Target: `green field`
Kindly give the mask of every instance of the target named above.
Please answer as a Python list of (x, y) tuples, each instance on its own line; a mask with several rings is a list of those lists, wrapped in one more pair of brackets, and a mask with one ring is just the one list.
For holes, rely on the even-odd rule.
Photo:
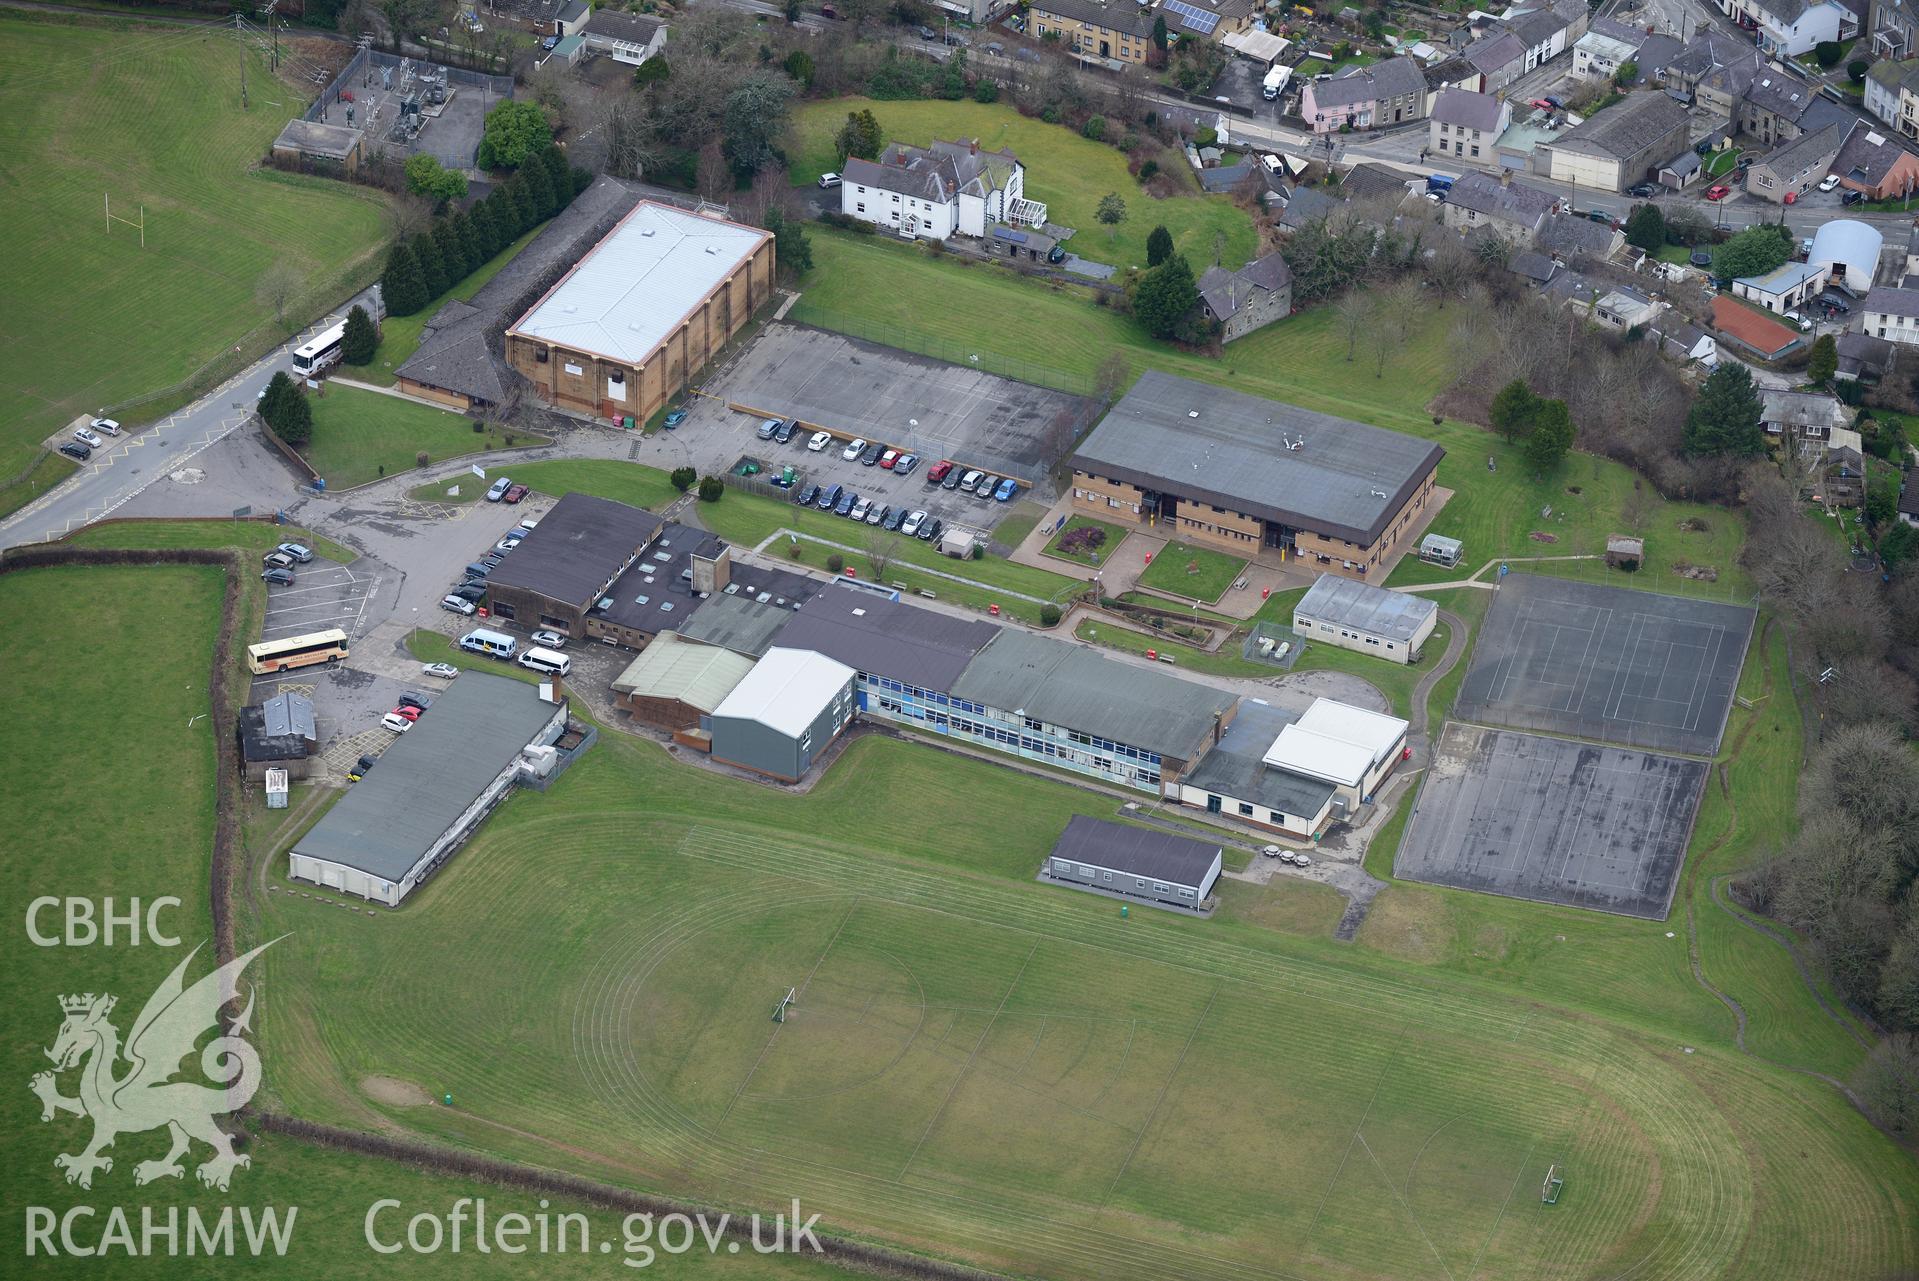
[(252, 553), (262, 553), (284, 542), (297, 542), (338, 563), (349, 563), (358, 557), (352, 550), (300, 527), (252, 521), (208, 520), (146, 520), (90, 525), (76, 531), (63, 541), (75, 546), (159, 549), (234, 547)]
[[(1071, 517), (1044, 549), (1044, 554), (1089, 567), (1094, 567), (1109, 560), (1130, 532), (1120, 525), (1079, 515)], [(1103, 540), (1092, 553), (1069, 551), (1062, 545), (1068, 536), (1078, 529), (1096, 529), (1103, 532)], [(1002, 541), (1008, 540), (1004, 528), (996, 533)]]
[[(1025, 197), (1048, 205), (1048, 221), (1077, 229), (1067, 248), (1081, 257), (1122, 267), (1146, 267), (1145, 239), (1156, 225), (1165, 225), (1197, 275), (1214, 262), (1217, 241), (1222, 265), (1235, 270), (1257, 251), (1258, 241), (1250, 216), (1222, 196), (1203, 196), (1186, 172), (1179, 173), (1191, 191), (1175, 198), (1156, 199), (1147, 194), (1129, 172), (1125, 155), (1111, 146), (1087, 140), (1065, 128), (1022, 116), (1009, 105), (940, 101), (877, 101), (860, 98), (844, 98), (808, 104), (796, 112), (794, 129), (800, 149), (789, 173), (795, 183), (813, 184), (823, 172), (841, 167), (833, 142), (849, 111), (871, 109), (889, 140), (925, 147), (935, 140), (978, 139), (982, 149), (1011, 148), (1025, 166)], [(1094, 214), (1101, 197), (1116, 192), (1125, 201), (1127, 217), (1115, 230), (1098, 222)]]
[(341, 367), (343, 376), (383, 386), (393, 386), (396, 381), (394, 370), (415, 353), (426, 323), (446, 300), (468, 301), (546, 226), (543, 222), (524, 234), (492, 259), (450, 289), (447, 294), (408, 317), (389, 316), (381, 325), (380, 340), (371, 363), (363, 367)]
[(1216, 602), (1232, 584), (1249, 562), (1220, 552), (1175, 541), (1167, 544), (1140, 576), (1139, 583), (1141, 587), (1179, 598), (1210, 603)]
[[(299, 271), (302, 286), (288, 308), (289, 320), (305, 324), (373, 275), (389, 228), (385, 196), (371, 188), (283, 174), (257, 165), (281, 127), (305, 105), (298, 92), (274, 81), (254, 45), (237, 45), (232, 34), (123, 22), (48, 20), (10, 12), (0, 18), (0, 167), (7, 195), (0, 203), (0, 241), (8, 247), (6, 302), (0, 333), (0, 481), (26, 469), (40, 441), (79, 414), (109, 408), (123, 421), (144, 422), (189, 399), (185, 384), (209, 364), (215, 382), (286, 336), (274, 330), (272, 309), (255, 297), (256, 280), (272, 262), (287, 262)], [(106, 225), (103, 199), (109, 194), (114, 212), (132, 217), (145, 205), (145, 250), (135, 228)], [(237, 84), (245, 57), (253, 110), (241, 111)]]
[[(507, 447), (509, 434), (491, 423), (478, 432), (473, 419), (391, 395), (335, 384), (329, 384), (324, 395), (309, 396), (314, 418), (313, 437), (302, 453), (311, 467), (326, 480), (330, 489), (338, 490), (415, 469), (420, 451), (434, 462)], [(513, 445), (546, 444), (546, 439), (523, 433), (513, 434)], [(463, 487), (477, 482), (469, 476), (462, 481)]]

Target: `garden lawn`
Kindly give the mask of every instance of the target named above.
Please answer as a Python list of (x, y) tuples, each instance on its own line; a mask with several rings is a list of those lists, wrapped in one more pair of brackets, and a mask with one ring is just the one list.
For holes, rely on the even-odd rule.
[[(254, 290), (268, 265), (284, 262), (301, 281), (286, 310), (290, 324), (306, 324), (376, 274), (389, 230), (388, 199), (374, 188), (280, 173), (258, 163), (283, 125), (305, 106), (298, 92), (272, 79), (257, 47), (196, 30), (8, 12), (0, 18), (0, 144), (9, 195), (0, 204), (0, 243), (6, 246), (4, 315), (0, 317), (0, 481), (12, 480), (31, 464), (42, 440), (80, 414), (108, 410), (123, 422), (142, 424), (191, 399), (192, 392), (227, 376), (287, 337)], [(105, 222), (103, 197), (111, 195), (113, 213), (135, 219), (145, 205), (145, 247), (136, 228)], [(236, 87), (243, 58), (253, 87), (253, 110), (242, 111)]]
[(341, 366), (344, 376), (383, 386), (394, 386), (396, 379), (394, 371), (416, 352), (425, 325), (435, 312), (449, 300), (468, 301), (547, 225), (540, 223), (448, 291), (443, 297), (432, 301), (413, 315), (402, 317), (389, 316), (381, 325), (380, 341), (369, 366)]
[[(1044, 549), (1044, 554), (1089, 567), (1095, 567), (1109, 560), (1129, 533), (1122, 526), (1075, 514)], [(1092, 551), (1069, 550), (1062, 545), (1077, 530), (1097, 530), (1104, 536)]]
[(1153, 559), (1138, 579), (1141, 587), (1183, 599), (1212, 603), (1218, 601), (1250, 561), (1220, 552), (1175, 541), (1167, 544)]
[[(301, 453), (332, 490), (347, 488), (416, 468), (418, 454), (424, 451), (431, 463), (507, 447), (509, 434), (494, 425), (477, 432), (473, 419), (384, 393), (331, 384), (322, 396), (308, 395), (314, 418), (312, 439)], [(514, 445), (548, 444), (544, 438), (511, 432)]]
[[(809, 104), (796, 112), (794, 126), (799, 151), (789, 173), (794, 183), (812, 186), (822, 173), (842, 167), (833, 140), (850, 111), (871, 109), (879, 120), (887, 140), (925, 147), (935, 140), (977, 139), (983, 149), (1011, 148), (1025, 167), (1025, 197), (1047, 204), (1049, 221), (1077, 229), (1066, 247), (1080, 257), (1121, 267), (1146, 267), (1145, 240), (1156, 225), (1165, 225), (1197, 274), (1214, 261), (1217, 238), (1222, 265), (1235, 270), (1256, 252), (1259, 242), (1250, 216), (1223, 196), (1205, 196), (1195, 186), (1186, 194), (1165, 199), (1151, 198), (1128, 170), (1126, 155), (1108, 144), (1092, 142), (1063, 127), (1023, 116), (1010, 105), (942, 101), (883, 101), (843, 98)], [(1128, 216), (1115, 230), (1099, 223), (1094, 215), (1100, 199), (1110, 192), (1121, 196)]]

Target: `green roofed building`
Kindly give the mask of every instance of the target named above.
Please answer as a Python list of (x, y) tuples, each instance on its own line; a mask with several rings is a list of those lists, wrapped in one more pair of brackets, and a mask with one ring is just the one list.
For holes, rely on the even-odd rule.
[(674, 631), (662, 631), (612, 683), (616, 705), (636, 719), (670, 731), (696, 727), (710, 733), (710, 716), (753, 668), (755, 660), (723, 648), (687, 640)]

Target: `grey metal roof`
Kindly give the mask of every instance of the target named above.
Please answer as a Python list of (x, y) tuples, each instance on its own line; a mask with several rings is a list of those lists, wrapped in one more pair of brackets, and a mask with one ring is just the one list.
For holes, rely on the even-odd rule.
[(1345, 626), (1365, 634), (1410, 644), (1416, 634), (1437, 611), (1437, 602), (1419, 596), (1390, 590), (1331, 574), (1323, 574), (1293, 608), (1296, 615)]
[(1110, 739), (1170, 757), (1190, 760), (1210, 737), (1217, 716), (1229, 712), (1238, 700), (1232, 694), (1107, 657), (1096, 649), (1005, 627), (971, 660), (949, 691), (955, 696), (1003, 711), (1020, 713), (1071, 730)]
[(490, 576), (490, 585), (523, 588), (555, 599), (583, 606), (591, 604), (642, 547), (653, 539), (664, 523), (656, 514), (610, 500), (575, 492), (564, 495)]
[(793, 614), (776, 638), (779, 646), (817, 651), (855, 668), (861, 673), (882, 676), (923, 689), (949, 693), (968, 664), (1001, 630), (985, 621), (961, 619), (850, 588), (828, 586)]
[(772, 237), (770, 232), (646, 200), (641, 202), (552, 289), (511, 327), (512, 331), (628, 363), (641, 364), (703, 300)]
[(1437, 94), (1430, 112), (1431, 119), (1447, 124), (1489, 132), (1497, 130), (1504, 105), (1499, 98), (1455, 87), (1447, 87)]
[(678, 629), (686, 638), (725, 648), (739, 654), (756, 658), (763, 655), (793, 614), (794, 604), (759, 603), (752, 595), (719, 593), (706, 600)]
[(1684, 129), (1688, 119), (1687, 109), (1662, 93), (1630, 94), (1625, 101), (1600, 111), (1575, 128), (1561, 135), (1552, 145), (1556, 149), (1603, 155), (1618, 159), (1629, 159), (1674, 131)]
[(611, 687), (616, 693), (674, 700), (711, 714), (754, 667), (754, 659), (722, 648), (685, 640), (671, 630), (661, 632), (613, 681)]
[(1289, 816), (1311, 818), (1323, 809), (1337, 790), (1334, 784), (1292, 773), (1265, 763), (1263, 757), (1283, 729), (1298, 717), (1273, 705), (1248, 700), (1218, 742), (1180, 777), (1181, 784), (1250, 803)]
[(294, 735), (309, 739), (316, 737), (316, 726), (313, 702), (308, 696), (292, 691), (288, 691), (265, 701), (262, 707), (264, 732), (269, 735)]
[(559, 709), (540, 699), (537, 685), (470, 670), (435, 696), (432, 708), (386, 750), (376, 767), (346, 793), (294, 847), (292, 852), (358, 869), (391, 882), (403, 878), (494, 778), (507, 768)]
[(1052, 850), (1050, 856), (1179, 886), (1200, 888), (1215, 860), (1222, 857), (1222, 846), (1148, 829), (1077, 815), (1071, 818)]
[(1175, 495), (1367, 545), (1373, 543), (1445, 452), (1433, 442), (1156, 371), (1147, 371), (1084, 441), (1071, 460), (1076, 469)]

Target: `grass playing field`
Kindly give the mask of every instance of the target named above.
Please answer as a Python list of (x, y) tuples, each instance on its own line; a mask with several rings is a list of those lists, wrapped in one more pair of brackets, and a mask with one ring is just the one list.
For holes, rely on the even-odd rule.
[[(375, 189), (288, 175), (256, 166), (274, 137), (305, 103), (271, 77), (254, 47), (237, 45), (232, 34), (109, 20), (79, 22), (11, 12), (0, 18), (0, 169), (7, 194), (0, 202), (0, 241), (8, 247), (7, 302), (0, 331), (0, 478), (12, 478), (29, 464), (40, 441), (78, 414), (111, 407), (122, 420), (145, 421), (188, 399), (185, 391), (143, 400), (191, 378), (212, 361), (222, 377), (278, 339), (271, 307), (256, 298), (256, 280), (276, 260), (297, 268), (302, 284), (287, 314), (302, 323), (374, 274), (387, 229), (386, 199)], [(135, 228), (105, 223), (104, 195), (116, 213), (132, 217), (145, 204), (145, 250)], [(241, 111), (238, 82), (242, 56), (246, 58), (253, 110)]]
[[(1145, 240), (1156, 225), (1165, 225), (1197, 276), (1217, 258), (1227, 269), (1236, 269), (1255, 253), (1258, 240), (1249, 216), (1224, 196), (1203, 196), (1183, 164), (1171, 171), (1190, 188), (1177, 198), (1154, 199), (1129, 172), (1125, 155), (1111, 146), (1088, 140), (1065, 128), (1022, 116), (1011, 105), (940, 101), (882, 101), (848, 98), (807, 104), (794, 115), (800, 153), (789, 173), (796, 183), (813, 184), (823, 172), (841, 167), (833, 140), (851, 110), (872, 110), (889, 140), (925, 147), (934, 140), (977, 139), (983, 149), (1011, 148), (1024, 165), (1026, 198), (1048, 204), (1048, 221), (1077, 229), (1066, 247), (1084, 259), (1122, 267), (1147, 265)], [(1126, 205), (1126, 219), (1114, 229), (1098, 222), (1095, 213), (1102, 196), (1118, 193)]]
[[(490, 424), (482, 431), (476, 431), (474, 419), (394, 396), (336, 384), (329, 384), (324, 395), (310, 397), (313, 414), (313, 438), (303, 452), (309, 463), (335, 491), (415, 468), (419, 452), (434, 462), (507, 447), (509, 434)], [(513, 445), (546, 444), (546, 439), (519, 432), (512, 437)], [(466, 477), (464, 483), (470, 487), (475, 478)]]

